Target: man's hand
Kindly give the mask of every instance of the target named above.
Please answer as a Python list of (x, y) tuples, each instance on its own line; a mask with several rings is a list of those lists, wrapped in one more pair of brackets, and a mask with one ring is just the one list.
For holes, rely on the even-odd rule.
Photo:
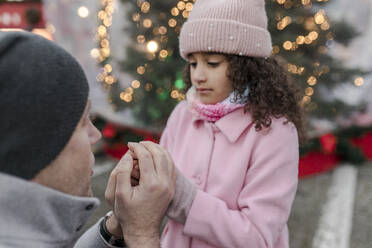
[(131, 179), (134, 165), (133, 158), (129, 151), (125, 154), (111, 174), (105, 195), (110, 205), (113, 205), (114, 213), (120, 224), (126, 241), (129, 245), (130, 242), (145, 238), (148, 239), (159, 238), (159, 230), (162, 219), (174, 194), (176, 175), (174, 164), (170, 156), (166, 150), (159, 145), (151, 142), (141, 142), (141, 144), (133, 143), (127, 144), (131, 151), (138, 160), (140, 174), (138, 186), (131, 186)]

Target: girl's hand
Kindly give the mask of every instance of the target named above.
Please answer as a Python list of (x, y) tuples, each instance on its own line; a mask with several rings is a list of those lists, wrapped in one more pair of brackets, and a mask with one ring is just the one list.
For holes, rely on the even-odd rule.
[(140, 175), (140, 173), (138, 161), (139, 160), (135, 159), (133, 161), (133, 169), (131, 173), (131, 186), (135, 186), (139, 185)]

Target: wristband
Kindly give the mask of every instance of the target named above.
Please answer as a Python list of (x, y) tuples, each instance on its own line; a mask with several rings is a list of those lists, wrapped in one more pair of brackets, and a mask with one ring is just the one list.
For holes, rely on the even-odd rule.
[(112, 212), (109, 212), (103, 219), (100, 223), (100, 234), (105, 241), (110, 245), (117, 247), (126, 247), (125, 244), (125, 242), (123, 238), (117, 238), (112, 235), (107, 229), (106, 226), (106, 222), (108, 218), (112, 215)]

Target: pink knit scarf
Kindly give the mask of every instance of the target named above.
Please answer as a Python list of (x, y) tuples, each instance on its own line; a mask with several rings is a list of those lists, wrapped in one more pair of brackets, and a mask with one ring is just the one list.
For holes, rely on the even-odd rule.
[(239, 108), (243, 107), (246, 104), (237, 103), (233, 102), (234, 94), (231, 92), (230, 96), (223, 101), (215, 104), (203, 104), (197, 97), (195, 88), (191, 87), (187, 92), (186, 97), (188, 104), (190, 110), (196, 117), (206, 121), (214, 122), (218, 120), (224, 116)]

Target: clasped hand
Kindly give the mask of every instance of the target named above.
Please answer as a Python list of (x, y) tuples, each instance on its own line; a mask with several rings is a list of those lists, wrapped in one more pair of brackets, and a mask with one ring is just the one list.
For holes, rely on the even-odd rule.
[(168, 152), (159, 145), (152, 142), (142, 142), (138, 143), (128, 143), (129, 149), (112, 172), (109, 179), (105, 194), (105, 198), (111, 206), (115, 216), (120, 225), (123, 234), (126, 241), (132, 238), (147, 237), (158, 237), (162, 219), (166, 212), (169, 204), (173, 198), (175, 190), (176, 172), (174, 164)]

